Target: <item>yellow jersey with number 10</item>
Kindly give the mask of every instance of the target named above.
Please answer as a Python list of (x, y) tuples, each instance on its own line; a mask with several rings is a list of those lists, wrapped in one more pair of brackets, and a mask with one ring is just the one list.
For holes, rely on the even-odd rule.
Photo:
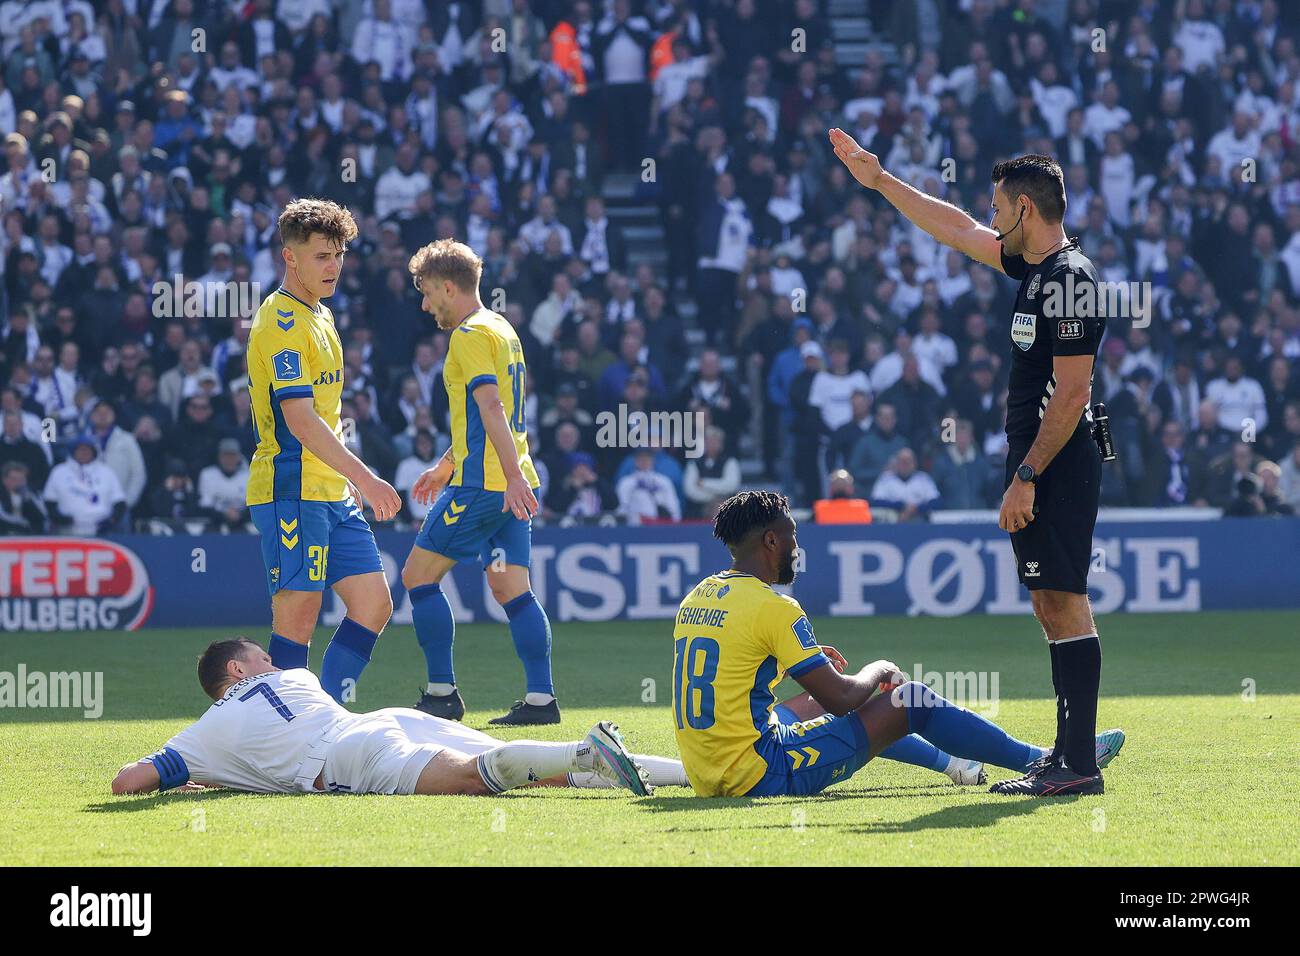
[(311, 397), (315, 411), (342, 441), (340, 417), (343, 385), (343, 352), (330, 310), (321, 303), (314, 309), (281, 288), (264, 301), (255, 316), (248, 341), (247, 360), (252, 417), (257, 445), (250, 468), (246, 502), (251, 505), (280, 500), (344, 501), (348, 496), (346, 478), (320, 461), (295, 438), (284, 421), (279, 403), (288, 398)]
[(450, 335), (443, 375), (448, 397), (455, 469), (449, 484), (501, 492), (506, 489), (506, 478), (496, 451), (487, 434), (474, 393), (479, 386), (490, 383), (497, 386), (521, 472), (531, 487), (538, 488), (540, 483), (529, 452), (525, 414), (525, 363), (521, 344), (515, 330), (505, 318), (487, 309), (479, 309), (463, 321)]
[(703, 579), (680, 604), (674, 630), (673, 703), (677, 744), (688, 779), (696, 793), (706, 796), (739, 796), (752, 789), (770, 768), (754, 747), (766, 731), (775, 700), (774, 689), (784, 675), (796, 676), (830, 662), (818, 645), (810, 623), (799, 603), (749, 574), (728, 570)]

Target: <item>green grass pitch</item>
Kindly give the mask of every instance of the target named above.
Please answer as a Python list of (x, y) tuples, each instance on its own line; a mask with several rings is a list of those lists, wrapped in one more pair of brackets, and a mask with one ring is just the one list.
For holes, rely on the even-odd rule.
[[(155, 749), (206, 707), (194, 674), (195, 655), (210, 640), (230, 634), (212, 629), (38, 635), (0, 634), (0, 671), (104, 671), (104, 713), (94, 721), (68, 710), (0, 709), (0, 865), (755, 864), (1022, 864), (1149, 865), (1300, 864), (1300, 819), (1294, 811), (1300, 758), (1300, 613), (1112, 615), (1099, 621), (1105, 655), (1100, 727), (1123, 726), (1128, 745), (1106, 774), (1105, 796), (1051, 801), (999, 797), (910, 766), (878, 760), (818, 798), (698, 799), (685, 790), (664, 788), (647, 800), (612, 791), (534, 790), (493, 798), (250, 795), (223, 791), (113, 798), (107, 784), (119, 766)], [(1046, 650), (1030, 618), (968, 617), (953, 619), (821, 619), (814, 622), (820, 641), (837, 646), (854, 665), (884, 656), (906, 669), (998, 672), (1000, 724), (1021, 738), (1047, 743), (1054, 729)], [(555, 672), (565, 723), (502, 736), (575, 739), (600, 717), (618, 721), (635, 750), (675, 756), (670, 694), (671, 642), (668, 622), (555, 624)], [(521, 693), (522, 674), (504, 625), (481, 624), (457, 630), (457, 670), (473, 727), (502, 711)], [(385, 635), (359, 687), (358, 710), (411, 704), (423, 682), (423, 662), (411, 628), (394, 628)], [(313, 648), (315, 667), (328, 635), (322, 630)], [(1012, 774), (991, 768), (992, 780)]]

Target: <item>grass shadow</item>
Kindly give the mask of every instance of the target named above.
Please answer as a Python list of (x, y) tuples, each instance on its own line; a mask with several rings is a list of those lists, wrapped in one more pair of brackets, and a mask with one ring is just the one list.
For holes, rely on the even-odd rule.
[[(1028, 815), (1044, 805), (1042, 801), (1029, 798), (1003, 798), (996, 801), (966, 802), (945, 806), (910, 819), (859, 823), (802, 821), (797, 824), (765, 822), (738, 826), (684, 826), (665, 826), (663, 832), (690, 833), (715, 832), (719, 830), (825, 830), (853, 834), (914, 833), (930, 830), (982, 828), (992, 826), (1007, 818)], [(912, 797), (940, 799), (952, 793), (951, 788), (940, 785), (928, 787), (894, 787), (871, 790), (833, 792), (814, 797), (770, 798), (708, 798), (677, 800), (659, 797), (636, 801), (636, 808), (656, 813), (669, 813), (738, 808), (752, 806), (756, 809), (786, 806), (814, 811), (819, 803), (830, 801)], [(1052, 803), (1073, 802), (1082, 797), (1062, 797)]]
[(116, 813), (145, 811), (164, 806), (172, 806), (182, 804), (201, 804), (234, 797), (290, 798), (307, 795), (294, 793), (273, 794), (255, 793), (226, 788), (214, 788), (202, 790), (158, 793), (132, 797), (115, 797), (99, 803), (89, 804), (82, 808), (85, 813)]

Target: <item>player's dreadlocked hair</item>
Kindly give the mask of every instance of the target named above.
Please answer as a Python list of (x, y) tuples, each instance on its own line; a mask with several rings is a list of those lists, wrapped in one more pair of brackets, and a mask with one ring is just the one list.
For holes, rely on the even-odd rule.
[(281, 242), (285, 245), (300, 245), (308, 242), (313, 234), (322, 234), (335, 245), (344, 246), (358, 236), (358, 228), (352, 215), (347, 209), (331, 201), (311, 198), (300, 198), (289, 203), (281, 213), (278, 223)]
[(781, 493), (769, 491), (741, 491), (728, 498), (720, 505), (714, 521), (713, 535), (723, 542), (733, 554), (742, 541), (753, 531), (760, 531), (770, 525), (789, 509), (788, 499)]
[(232, 639), (212, 642), (199, 657), (197, 664), (198, 678), (205, 693), (214, 700), (219, 698), (227, 682), (226, 665), (229, 661), (242, 659), (250, 650), (261, 650), (260, 645), (244, 637), (240, 636)]
[(1062, 222), (1067, 206), (1066, 193), (1062, 169), (1058, 162), (1050, 157), (1037, 154), (1026, 154), (1013, 159), (997, 163), (992, 170), (991, 180), (994, 185), (1001, 183), (1006, 194), (1013, 201), (1023, 194), (1031, 199), (1040, 214), (1047, 223)]

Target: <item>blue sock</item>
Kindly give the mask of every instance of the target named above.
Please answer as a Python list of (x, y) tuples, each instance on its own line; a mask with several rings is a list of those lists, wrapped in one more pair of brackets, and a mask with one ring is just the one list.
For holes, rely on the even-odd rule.
[(1042, 748), (1017, 740), (988, 720), (941, 697), (924, 684), (910, 680), (895, 691), (907, 711), (909, 731), (922, 737), (939, 748), (957, 756), (1011, 769), (1024, 769), (1043, 754)]
[(304, 668), (308, 666), (308, 645), (292, 641), (273, 632), (267, 648), (273, 665), (282, 670), (298, 668)]
[[(344, 703), (345, 691), (352, 691), (347, 695), (350, 700), (355, 700), (355, 684), (370, 659), (371, 652), (379, 635), (349, 618), (344, 618), (338, 627), (326, 650), (322, 661), (320, 678), (323, 689), (339, 703)], [(350, 685), (345, 688), (345, 681), (351, 681)]]
[(912, 734), (899, 739), (881, 752), (879, 756), (887, 759), (919, 766), (939, 772), (945, 772), (951, 756), (919, 736)]
[(544, 610), (531, 590), (507, 602), (503, 607), (508, 617), (511, 635), (525, 672), (527, 692), (554, 695), (550, 663), (551, 635), (549, 622)]
[(412, 608), (412, 619), (418, 641), (426, 659), (428, 682), (433, 683), (455, 684), (452, 658), (455, 629), (455, 623), (449, 601), (437, 582), (411, 589), (408, 593)]

